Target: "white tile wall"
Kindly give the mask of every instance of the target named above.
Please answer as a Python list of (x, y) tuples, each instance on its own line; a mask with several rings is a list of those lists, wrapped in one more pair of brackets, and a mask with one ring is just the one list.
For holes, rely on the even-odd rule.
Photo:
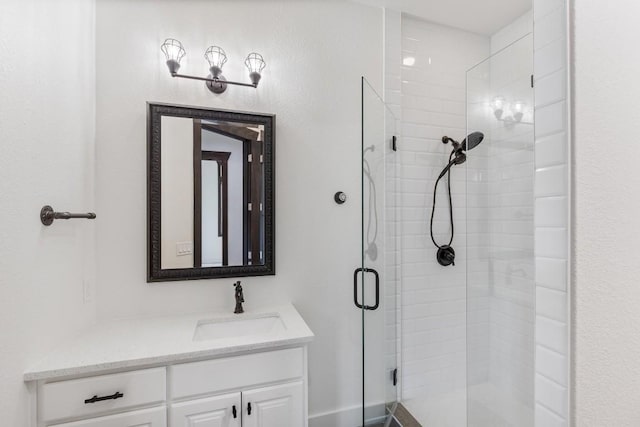
[(491, 53), (494, 54), (528, 34), (533, 32), (533, 14), (531, 10), (518, 18), (508, 25), (491, 36)]
[(536, 153), (535, 159), (536, 173), (535, 211), (536, 225), (535, 253), (536, 259), (536, 354), (535, 427), (566, 427), (568, 423), (568, 304), (567, 283), (569, 196), (568, 166), (567, 73), (567, 44), (566, 5), (564, 0), (534, 0), (535, 111)]
[[(435, 260), (436, 251), (429, 234), (429, 224), (435, 179), (447, 162), (451, 147), (443, 145), (440, 139), (445, 135), (461, 140), (466, 134), (465, 86), (467, 69), (488, 56), (490, 48), (489, 38), (429, 23), (404, 16), (402, 20), (402, 56), (416, 58), (415, 66), (402, 66), (400, 108), (402, 123), (401, 149), (398, 153), (401, 164), (400, 178), (402, 237), (402, 397), (404, 401), (416, 401), (426, 417), (425, 421), (433, 423), (441, 417), (451, 416), (464, 422), (466, 377), (466, 212), (466, 179), (464, 167), (452, 172), (452, 187), (456, 235), (453, 244), (457, 257), (456, 267), (441, 267)], [(437, 241), (445, 244), (449, 234), (448, 205), (444, 183), (440, 183), (434, 227)]]

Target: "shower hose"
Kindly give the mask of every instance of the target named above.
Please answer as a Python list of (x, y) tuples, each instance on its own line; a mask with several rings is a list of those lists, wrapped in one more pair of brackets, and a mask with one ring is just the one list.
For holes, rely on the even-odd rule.
[[(430, 233), (432, 241), (437, 248), (441, 250), (450, 248), (452, 242), (454, 237), (454, 230), (453, 211), (451, 189), (451, 162), (455, 153), (453, 151), (449, 157), (449, 166), (442, 171), (436, 181), (434, 186), (432, 210), (430, 222)], [(436, 207), (437, 191), (438, 185), (440, 181), (446, 174), (447, 180), (447, 185), (449, 208), (450, 230), (451, 230), (449, 242), (446, 244), (441, 245), (436, 242), (433, 231), (434, 216)]]

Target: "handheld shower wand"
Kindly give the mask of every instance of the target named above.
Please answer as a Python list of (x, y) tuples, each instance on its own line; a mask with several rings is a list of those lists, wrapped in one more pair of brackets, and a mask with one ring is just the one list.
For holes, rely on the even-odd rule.
[[(481, 143), (484, 138), (484, 134), (480, 132), (473, 132), (466, 137), (461, 143), (447, 136), (442, 137), (443, 144), (452, 143), (453, 149), (449, 157), (449, 162), (441, 172), (435, 182), (433, 196), (433, 202), (430, 223), (430, 233), (432, 241), (437, 248), (437, 260), (440, 265), (444, 266), (455, 265), (455, 251), (451, 246), (454, 236), (454, 226), (450, 176), (452, 167), (456, 165), (462, 165), (466, 160), (466, 150), (474, 148)], [(449, 215), (451, 232), (449, 242), (441, 245), (436, 242), (433, 232), (433, 224), (436, 205), (437, 193), (437, 188), (440, 180), (447, 175), (447, 183), (449, 206)]]

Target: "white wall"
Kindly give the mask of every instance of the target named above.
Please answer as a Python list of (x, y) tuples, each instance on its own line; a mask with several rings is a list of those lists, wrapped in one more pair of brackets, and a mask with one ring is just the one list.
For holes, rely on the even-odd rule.
[[(382, 84), (382, 12), (378, 9), (343, 1), (306, 2), (276, 1), (200, 1), (102, 0), (97, 3), (97, 183), (98, 207), (101, 217), (97, 232), (98, 315), (101, 321), (115, 317), (201, 311), (216, 308), (233, 310), (232, 279), (146, 284), (146, 146), (145, 101), (155, 101), (277, 114), (276, 167), (276, 277), (243, 278), (247, 309), (271, 302), (293, 301), (317, 336), (310, 349), (310, 410), (312, 415), (358, 404), (361, 392), (360, 374), (361, 314), (353, 305), (352, 273), (360, 261), (360, 75), (366, 75), (377, 88)], [(252, 49), (263, 54), (268, 64), (258, 90), (230, 86), (224, 95), (214, 96), (198, 82), (170, 78), (159, 48), (165, 37), (180, 38), (188, 53), (181, 69), (182, 73), (205, 74), (208, 68), (202, 56), (207, 46), (215, 43), (223, 47), (230, 58), (224, 69), (228, 78), (247, 80), (243, 59)], [(332, 195), (340, 189), (350, 196), (346, 205), (336, 206)]]
[(42, 205), (51, 204), (55, 209), (81, 212), (94, 211), (93, 181), (94, 131), (94, 2), (85, 0), (67, 0), (56, 2), (37, 0), (10, 0), (0, 4), (0, 50), (3, 56), (0, 72), (0, 208), (0, 340), (0, 424), (7, 426), (25, 426), (29, 424), (29, 406), (27, 390), (21, 374), (50, 350), (92, 323), (95, 317), (95, 303), (83, 301), (83, 282), (93, 286), (93, 229), (101, 219), (100, 210), (95, 221), (77, 220), (56, 222), (48, 228), (41, 224), (38, 215)]
[(640, 344), (639, 333), (640, 317), (639, 256), (640, 228), (637, 224), (640, 212), (638, 161), (640, 146), (637, 142), (638, 124), (637, 102), (640, 67), (637, 44), (640, 34), (637, 18), (640, 13), (640, 3), (629, 0), (620, 0), (612, 3), (572, 1), (572, 21), (574, 66), (572, 79), (574, 131), (573, 145), (574, 231), (573, 247), (574, 251), (574, 364), (575, 410), (574, 425), (582, 427), (611, 426), (629, 427), (640, 425), (640, 407), (637, 402), (640, 391)]
[(193, 267), (194, 263), (193, 253), (177, 255), (177, 244), (190, 244), (193, 248), (194, 213), (193, 194), (194, 190), (193, 155), (193, 121), (185, 118), (168, 116), (161, 119), (161, 133), (162, 137), (161, 154), (161, 190), (161, 267), (164, 269)]

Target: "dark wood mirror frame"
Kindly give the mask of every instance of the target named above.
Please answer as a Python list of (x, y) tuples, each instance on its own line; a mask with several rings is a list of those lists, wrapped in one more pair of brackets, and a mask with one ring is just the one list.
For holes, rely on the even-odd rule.
[[(267, 114), (242, 112), (158, 103), (147, 103), (147, 223), (148, 243), (147, 282), (171, 281), (222, 278), (275, 275), (275, 115)], [(165, 269), (161, 269), (161, 120), (163, 116), (205, 120), (214, 120), (264, 125), (263, 152), (264, 190), (264, 263), (257, 265), (246, 265)]]

